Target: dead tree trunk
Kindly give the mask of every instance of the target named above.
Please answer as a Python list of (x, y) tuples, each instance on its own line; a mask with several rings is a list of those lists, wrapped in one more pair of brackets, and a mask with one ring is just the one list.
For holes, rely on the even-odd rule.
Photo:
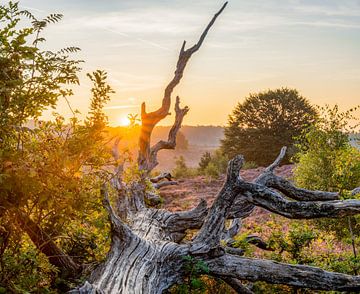
[[(148, 207), (146, 200), (154, 196), (147, 189), (149, 173), (157, 164), (157, 153), (163, 149), (174, 149), (176, 142), (176, 135), (189, 108), (180, 108), (178, 96), (175, 103), (175, 122), (170, 131), (168, 141), (161, 141), (151, 147), (150, 143), (151, 133), (156, 124), (168, 115), (171, 103), (171, 95), (175, 86), (179, 83), (188, 60), (201, 46), (210, 28), (228, 3), (225, 3), (218, 13), (216, 13), (196, 44), (185, 51), (185, 41), (181, 49), (174, 77), (165, 90), (162, 106), (154, 112), (146, 112), (145, 104), (142, 105), (142, 125), (139, 146), (138, 164), (144, 175), (141, 179), (125, 186), (119, 175), (113, 182), (113, 186), (117, 188), (121, 202), (116, 212), (110, 203), (105, 183), (101, 190), (105, 206), (109, 214), (112, 240), (110, 251), (104, 263), (97, 268), (86, 283), (71, 293), (161, 293), (176, 283), (182, 282), (184, 275), (185, 255), (205, 262), (209, 269), (209, 274), (221, 278), (240, 293), (252, 293), (239, 281), (265, 281), (270, 283), (285, 284), (303, 288), (345, 291), (360, 291), (360, 276), (353, 276), (325, 271), (311, 266), (282, 264), (269, 260), (250, 259), (242, 257), (242, 251), (231, 247), (231, 238), (237, 234), (242, 219), (250, 215), (256, 205), (288, 218), (302, 219), (306, 218), (335, 217), (360, 213), (360, 200), (339, 201), (336, 193), (313, 191), (296, 188), (292, 183), (273, 174), (274, 169), (285, 155), (286, 148), (282, 149), (278, 158), (254, 182), (246, 182), (240, 177), (239, 173), (244, 161), (243, 156), (238, 156), (229, 162), (226, 181), (211, 207), (203, 200), (192, 210), (174, 213), (164, 210)], [(200, 229), (192, 241), (187, 242), (183, 241), (188, 229)], [(263, 249), (267, 247), (261, 240), (254, 238), (253, 243)], [(232, 225), (227, 229), (224, 222), (228, 219), (232, 219)], [(161, 176), (152, 181), (158, 184)], [(162, 177), (169, 179), (168, 174)]]

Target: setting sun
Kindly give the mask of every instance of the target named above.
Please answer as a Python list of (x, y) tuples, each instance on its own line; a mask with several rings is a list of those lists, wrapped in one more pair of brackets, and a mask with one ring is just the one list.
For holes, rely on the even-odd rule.
[(285, 0), (223, 1), (157, 0), (88, 1), (0, 0), (0, 293), (126, 293), (130, 294), (191, 293), (360, 293), (360, 105), (360, 24), (360, 0)]
[(120, 117), (118, 120), (118, 124), (121, 126), (128, 126), (130, 125), (130, 121), (128, 117)]

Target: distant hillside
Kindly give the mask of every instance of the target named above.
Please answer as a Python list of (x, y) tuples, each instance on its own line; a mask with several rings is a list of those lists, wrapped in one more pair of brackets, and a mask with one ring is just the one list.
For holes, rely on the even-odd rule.
[[(213, 147), (217, 147), (220, 145), (220, 141), (224, 135), (224, 131), (223, 127), (217, 126), (182, 126), (181, 131), (189, 142), (190, 145), (198, 146)], [(152, 140), (157, 141), (160, 139), (166, 139), (168, 135), (169, 129), (170, 131), (170, 126), (157, 126), (153, 132)]]

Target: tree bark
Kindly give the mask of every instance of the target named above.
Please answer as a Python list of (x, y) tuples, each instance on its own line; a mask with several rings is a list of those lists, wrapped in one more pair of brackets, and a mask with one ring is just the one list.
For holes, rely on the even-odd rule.
[(63, 274), (68, 275), (79, 275), (81, 271), (81, 266), (74, 261), (71, 257), (64, 252), (57, 246), (49, 235), (41, 229), (41, 227), (34, 222), (27, 214), (21, 211), (17, 211), (16, 216), (18, 222), (40, 252), (41, 252), (47, 256), (50, 263), (55, 266), (61, 270)]
[[(149, 173), (157, 164), (157, 154), (161, 149), (175, 149), (177, 133), (189, 108), (180, 109), (178, 96), (175, 103), (175, 122), (169, 133), (168, 140), (159, 142), (151, 147), (150, 142), (152, 130), (158, 122), (167, 116), (171, 105), (171, 96), (175, 87), (180, 81), (187, 63), (193, 53), (199, 49), (212, 25), (227, 5), (226, 2), (212, 19), (202, 34), (197, 44), (185, 50), (185, 41), (181, 49), (174, 77), (165, 90), (162, 106), (154, 112), (146, 112), (145, 104), (142, 105), (142, 124), (139, 145), (138, 164), (143, 176), (139, 179), (127, 184), (121, 182), (120, 169), (116, 170), (116, 181), (112, 183), (122, 204), (116, 212), (111, 206), (105, 184), (101, 189), (104, 205), (108, 212), (111, 225), (111, 248), (106, 259), (92, 274), (88, 281), (70, 293), (125, 293), (130, 294), (141, 293), (158, 294), (183, 281), (186, 274), (185, 267), (189, 256), (198, 261), (204, 262), (209, 269), (209, 274), (225, 281), (239, 293), (252, 293), (238, 281), (240, 280), (257, 281), (321, 290), (360, 291), (360, 277), (328, 272), (311, 266), (283, 264), (268, 260), (261, 260), (242, 257), (243, 250), (231, 247), (232, 239), (241, 228), (241, 219), (247, 218), (257, 205), (288, 218), (340, 217), (360, 213), (360, 200), (338, 200), (338, 194), (321, 191), (312, 191), (298, 188), (288, 181), (273, 174), (274, 169), (278, 166), (285, 155), (287, 149), (283, 147), (278, 157), (254, 182), (246, 182), (240, 176), (240, 170), (245, 159), (240, 155), (229, 161), (225, 183), (209, 209), (204, 199), (200, 201), (197, 207), (189, 211), (173, 212), (149, 207), (146, 200), (155, 197), (147, 188), (149, 182), (160, 186), (161, 180), (170, 177), (166, 174), (150, 180)], [(272, 250), (259, 238), (253, 235), (248, 242), (266, 250)], [(188, 229), (199, 229), (192, 241), (184, 241)], [(226, 227), (226, 220), (232, 220), (230, 227)]]

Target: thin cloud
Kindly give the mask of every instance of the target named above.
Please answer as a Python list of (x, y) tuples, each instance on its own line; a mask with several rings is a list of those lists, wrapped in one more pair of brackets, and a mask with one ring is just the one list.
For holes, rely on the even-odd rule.
[(19, 7), (26, 10), (30, 10), (42, 13), (47, 13), (45, 12), (47, 11), (43, 10), (36, 8), (28, 6), (20, 5), (19, 6)]
[(105, 30), (116, 34), (121, 35), (134, 40), (150, 45), (154, 47), (159, 48), (164, 50), (169, 51), (170, 49), (159, 44), (148, 40), (136, 37), (134, 37), (126, 33), (121, 32), (113, 30), (113, 29), (106, 28), (102, 28)]
[(137, 108), (141, 106), (139, 105), (115, 105), (113, 106), (108, 106), (103, 108), (104, 110), (108, 110), (123, 109)]
[(360, 5), (355, 3), (352, 5), (348, 3), (348, 5), (337, 5), (342, 2), (338, 0), (338, 3), (334, 5), (330, 6), (323, 6), (307, 5), (297, 6), (296, 5), (295, 10), (301, 13), (308, 14), (306, 15), (312, 14), (328, 16), (342, 16), (347, 17), (356, 16), (360, 16)]
[(295, 22), (291, 24), (294, 25), (301, 25), (319, 27), (329, 27), (334, 28), (353, 29), (358, 29), (360, 28), (360, 24), (343, 23), (335, 22), (317, 21), (313, 21), (315, 22)]

